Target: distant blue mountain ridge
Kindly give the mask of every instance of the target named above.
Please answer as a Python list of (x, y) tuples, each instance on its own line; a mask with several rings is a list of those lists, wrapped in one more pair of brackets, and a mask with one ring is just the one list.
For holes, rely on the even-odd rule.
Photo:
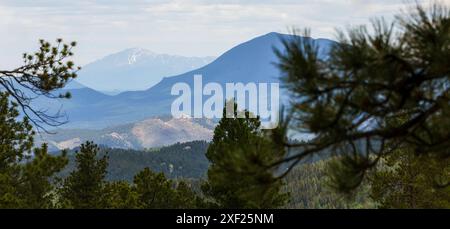
[(155, 53), (145, 49), (139, 48), (131, 48), (107, 56), (88, 64), (82, 68), (78, 75), (77, 81), (84, 85), (98, 91), (110, 93), (127, 91), (144, 90), (149, 88), (157, 83), (165, 76), (177, 75), (201, 67), (210, 63), (217, 58), (213, 57), (188, 57), (176, 55), (161, 54)]
[[(193, 76), (200, 73), (203, 77), (203, 83), (214, 82), (224, 85), (226, 83), (275, 83), (279, 82), (280, 72), (276, 65), (278, 59), (273, 50), (277, 49), (283, 51), (282, 39), (288, 40), (293, 39), (293, 35), (274, 33), (269, 33), (236, 46), (205, 66), (182, 74), (163, 78), (160, 82), (146, 90), (124, 92), (117, 95), (108, 95), (85, 86), (75, 81), (71, 82), (62, 92), (71, 91), (72, 99), (56, 100), (49, 100), (45, 98), (38, 98), (32, 106), (48, 109), (54, 112), (61, 108), (66, 114), (69, 122), (61, 128), (69, 128), (100, 129), (143, 120), (149, 117), (170, 114), (171, 105), (176, 96), (171, 96), (171, 88), (175, 83), (183, 82), (193, 86)], [(326, 39), (314, 39), (319, 48), (323, 59), (327, 54), (330, 48), (336, 42)], [(304, 40), (313, 38), (300, 38)], [(286, 95), (286, 91), (281, 93)]]

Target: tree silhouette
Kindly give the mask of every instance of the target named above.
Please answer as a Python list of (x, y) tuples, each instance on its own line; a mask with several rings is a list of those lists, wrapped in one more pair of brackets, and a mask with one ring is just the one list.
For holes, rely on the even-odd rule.
[(0, 208), (49, 208), (53, 207), (54, 191), (52, 179), (65, 167), (68, 161), (64, 150), (60, 156), (55, 156), (48, 153), (47, 145), (43, 143), (42, 147), (35, 147), (33, 139), (34, 133), (31, 125), (25, 116), (22, 120), (18, 120), (19, 113), (16, 104), (11, 104), (6, 93), (0, 92)]
[(228, 101), (223, 110), (223, 117), (215, 128), (213, 140), (209, 146), (207, 151), (206, 156), (211, 163), (208, 172), (208, 178), (206, 183), (202, 187), (205, 196), (212, 198), (216, 207), (230, 209), (237, 209), (252, 208), (265, 209), (276, 208), (284, 205), (288, 198), (288, 194), (282, 191), (283, 181), (274, 179), (274, 175), (279, 168), (275, 168), (268, 170), (264, 166), (280, 159), (285, 155), (260, 128), (260, 120), (248, 111), (238, 111), (238, 105), (233, 101)]
[[(272, 166), (290, 162), (294, 166), (309, 156), (328, 150), (342, 158), (342, 166), (346, 167), (346, 172), (342, 179), (336, 179), (342, 192), (352, 190), (360, 184), (369, 169), (373, 168), (381, 158), (402, 147), (412, 148), (415, 154), (432, 153), (446, 158), (450, 157), (450, 109), (449, 105), (450, 41), (450, 10), (440, 4), (435, 4), (428, 10), (418, 4), (410, 13), (398, 15), (390, 25), (383, 19), (373, 21), (372, 33), (365, 25), (350, 30), (346, 33), (339, 31), (339, 43), (333, 46), (327, 58), (321, 60), (318, 54), (320, 50), (314, 41), (299, 38), (283, 41), (286, 52), (275, 50), (280, 60), (278, 67), (283, 71), (282, 79), (293, 99), (289, 125), (281, 125), (286, 127), (275, 132), (276, 141), (287, 148), (298, 148), (300, 152), (275, 163)], [(287, 126), (298, 131), (312, 134), (313, 138), (307, 142), (293, 143), (285, 140)], [(290, 170), (287, 170), (281, 177), (285, 176)], [(307, 30), (304, 35), (310, 35)]]
[(40, 40), (40, 46), (39, 50), (32, 54), (24, 53), (23, 55), (24, 65), (12, 70), (0, 70), (0, 85), (9, 95), (19, 106), (22, 112), (38, 130), (45, 130), (44, 126), (58, 126), (65, 123), (64, 115), (59, 111), (54, 114), (50, 114), (45, 110), (36, 108), (31, 105), (32, 100), (40, 96), (44, 96), (50, 98), (70, 98), (70, 93), (60, 94), (53, 92), (63, 87), (72, 79), (76, 78), (76, 73), (81, 67), (75, 67), (73, 62), (68, 59), (73, 55), (72, 48), (76, 46), (76, 41), (69, 44), (65, 44), (62, 39), (57, 39), (56, 44), (52, 45), (44, 40)]
[(64, 201), (68, 203), (70, 207), (83, 209), (104, 208), (107, 206), (106, 197), (107, 196), (106, 189), (106, 182), (105, 177), (107, 173), (108, 161), (108, 156), (104, 155), (99, 158), (99, 147), (92, 142), (89, 141), (81, 145), (79, 152), (76, 155), (76, 170), (72, 171), (69, 176), (64, 179), (62, 187), (60, 189), (61, 196)]

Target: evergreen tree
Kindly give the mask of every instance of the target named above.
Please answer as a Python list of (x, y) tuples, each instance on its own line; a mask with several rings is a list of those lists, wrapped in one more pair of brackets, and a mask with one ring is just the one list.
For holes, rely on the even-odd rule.
[(40, 49), (32, 54), (24, 53), (23, 56), (24, 65), (11, 70), (4, 70), (0, 69), (0, 85), (1, 91), (8, 93), (11, 100), (15, 102), (23, 115), (27, 117), (28, 121), (32, 123), (34, 128), (45, 130), (45, 126), (57, 126), (66, 122), (60, 119), (64, 116), (59, 112), (54, 114), (50, 114), (44, 110), (32, 106), (32, 101), (39, 96), (50, 98), (69, 98), (71, 93), (55, 93), (59, 89), (63, 88), (71, 80), (77, 77), (76, 73), (81, 67), (75, 67), (75, 63), (69, 59), (74, 55), (72, 50), (76, 45), (76, 41), (69, 44), (65, 44), (62, 39), (57, 39), (56, 44), (53, 45), (46, 41), (40, 40)]
[(135, 189), (138, 194), (140, 208), (153, 209), (167, 209), (176, 208), (173, 205), (173, 199), (175, 192), (172, 188), (172, 182), (166, 179), (164, 173), (155, 173), (148, 168), (146, 168), (135, 176), (134, 181)]
[(212, 198), (215, 203), (221, 208), (232, 208), (236, 209), (249, 208), (275, 208), (283, 205), (287, 198), (287, 194), (281, 192), (282, 181), (273, 178), (274, 170), (267, 170), (267, 166), (275, 161), (280, 159), (284, 154), (284, 150), (276, 147), (261, 131), (259, 118), (253, 116), (248, 112), (244, 110), (242, 114), (237, 109), (237, 104), (232, 102), (228, 102), (223, 111), (223, 117), (214, 131), (213, 142), (209, 145), (206, 156), (211, 163), (208, 173), (208, 179), (206, 183), (202, 188), (206, 196)]
[(107, 205), (106, 208), (119, 209), (133, 209), (138, 208), (139, 204), (138, 203), (138, 194), (134, 189), (132, 185), (125, 181), (117, 181), (115, 182), (107, 182), (105, 189), (105, 197)]
[(48, 154), (47, 145), (43, 144), (41, 148), (34, 149), (33, 159), (27, 163), (22, 165), (22, 189), (19, 193), (21, 194), (21, 198), (25, 200), (24, 207), (29, 208), (51, 208), (55, 207), (56, 191), (52, 181), (56, 174), (63, 170), (63, 168), (67, 165), (68, 161), (65, 150), (60, 156), (52, 156)]
[(380, 208), (450, 208), (450, 187), (441, 187), (441, 185), (450, 181), (450, 158), (439, 158), (432, 154), (416, 155), (407, 150), (401, 150), (397, 150), (388, 156), (370, 178), (371, 188), (371, 197), (380, 204)]
[(163, 173), (156, 173), (147, 168), (135, 175), (133, 190), (137, 195), (138, 199), (138, 207), (146, 209), (191, 209), (203, 207), (204, 203), (201, 197), (194, 193), (191, 189), (185, 182), (181, 181), (175, 184), (170, 180), (167, 179)]
[[(57, 89), (63, 88), (65, 84), (75, 77), (77, 69), (68, 58), (73, 55), (72, 49), (77, 43), (63, 44), (61, 39), (57, 39), (57, 45), (53, 46), (49, 43), (41, 40), (39, 50), (32, 54), (23, 54), (24, 65), (12, 70), (0, 70), (0, 191), (0, 208), (48, 208), (53, 206), (53, 199), (54, 189), (51, 181), (55, 174), (61, 170), (67, 163), (67, 159), (64, 153), (60, 156), (55, 157), (48, 154), (46, 145), (32, 151), (34, 134), (33, 128), (44, 129), (44, 125), (56, 126), (62, 123), (58, 114), (54, 115), (48, 114), (44, 111), (32, 108), (31, 101), (38, 96), (44, 96), (50, 98), (68, 98), (71, 94), (52, 94)], [(19, 112), (20, 108), (20, 115), (26, 117), (19, 121)], [(9, 100), (14, 101), (10, 104)]]
[(34, 155), (32, 155), (33, 139), (34, 132), (26, 117), (21, 121), (17, 121), (19, 114), (15, 103), (10, 104), (8, 100), (8, 94), (0, 91), (0, 208), (49, 208), (53, 206), (53, 195), (54, 191), (51, 180), (67, 163), (67, 159), (65, 153), (59, 156), (53, 156), (49, 155), (45, 144), (40, 148), (35, 148)]
[[(284, 140), (287, 128), (274, 135), (280, 145), (298, 149), (299, 153), (274, 164), (290, 161), (297, 164), (308, 156), (319, 154), (325, 150), (330, 150), (344, 160), (340, 165), (348, 168), (340, 170), (342, 177), (334, 176), (340, 191), (348, 192), (359, 186), (369, 170), (375, 167), (380, 159), (397, 149), (405, 148), (412, 149), (416, 155), (429, 153), (449, 158), (450, 139), (449, 141), (450, 116), (449, 96), (450, 82), (450, 9), (435, 3), (428, 11), (420, 5), (406, 14), (397, 16), (391, 25), (382, 20), (374, 21), (372, 31), (363, 26), (352, 29), (347, 33), (340, 33), (339, 42), (332, 46), (326, 58), (321, 58), (322, 49), (318, 47), (316, 41), (297, 37), (284, 41), (285, 51), (276, 51), (280, 61), (279, 66), (283, 73), (282, 80), (291, 93), (292, 101), (292, 112), (289, 128), (313, 136), (309, 142), (296, 144)], [(403, 123), (390, 121), (407, 116)]]
[(207, 203), (205, 202), (203, 198), (193, 191), (191, 186), (187, 183), (183, 181), (179, 181), (175, 190), (176, 194), (174, 200), (174, 202), (175, 208), (180, 209), (207, 208)]
[(327, 172), (328, 164), (331, 159), (322, 159), (310, 163), (306, 163), (296, 166), (285, 178), (286, 185), (282, 188), (290, 193), (289, 203), (285, 206), (286, 208), (315, 209), (330, 209), (365, 208), (363, 209), (374, 208), (377, 206), (369, 196), (370, 189), (370, 185), (366, 182), (353, 192), (351, 196), (344, 196), (337, 193), (329, 186), (330, 178)]
[(61, 195), (63, 203), (68, 204), (68, 207), (79, 209), (90, 208), (105, 208), (107, 205), (105, 176), (106, 176), (108, 164), (108, 159), (107, 154), (100, 158), (98, 156), (99, 147), (92, 142), (87, 142), (82, 144), (79, 151), (76, 155), (76, 170), (72, 171), (69, 176), (64, 179), (61, 189)]

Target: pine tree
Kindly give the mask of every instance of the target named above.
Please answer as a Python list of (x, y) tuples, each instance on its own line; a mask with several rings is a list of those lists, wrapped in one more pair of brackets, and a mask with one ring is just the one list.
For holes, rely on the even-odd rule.
[(139, 204), (138, 203), (138, 193), (136, 192), (131, 184), (125, 181), (117, 181), (115, 182), (107, 182), (105, 189), (105, 197), (107, 205), (106, 208), (117, 209), (133, 209), (138, 208)]
[(156, 173), (147, 168), (135, 175), (133, 185), (133, 192), (136, 193), (138, 199), (137, 204), (138, 208), (149, 209), (188, 209), (201, 208), (205, 206), (203, 199), (194, 192), (191, 189), (184, 181), (179, 181), (177, 185), (173, 181), (166, 179), (164, 173)]
[(45, 144), (40, 148), (35, 148), (33, 153), (33, 138), (34, 132), (26, 117), (21, 121), (17, 120), (19, 115), (17, 105), (8, 101), (8, 94), (4, 93), (0, 93), (0, 208), (49, 208), (53, 206), (53, 198), (54, 188), (51, 179), (67, 165), (67, 158), (64, 152), (61, 156), (53, 156), (49, 155)]
[[(23, 54), (24, 65), (11, 70), (0, 70), (0, 208), (47, 208), (54, 207), (54, 196), (55, 192), (53, 182), (56, 174), (61, 171), (68, 161), (64, 152), (59, 156), (49, 156), (45, 143), (41, 148), (33, 148), (34, 142), (33, 137), (35, 133), (33, 129), (45, 130), (45, 125), (56, 126), (63, 123), (59, 114), (51, 115), (42, 110), (34, 108), (31, 103), (33, 99), (39, 96), (50, 98), (69, 98), (71, 94), (56, 94), (56, 90), (62, 88), (72, 79), (76, 77), (76, 72), (79, 68), (75, 67), (73, 62), (68, 60), (73, 54), (72, 49), (77, 43), (63, 44), (62, 39), (58, 39), (57, 44), (53, 46), (48, 42), (41, 40), (39, 50), (32, 54)], [(24, 117), (22, 121), (18, 121), (20, 116)]]
[(174, 204), (175, 208), (180, 209), (189, 209), (206, 208), (207, 204), (202, 197), (201, 197), (196, 193), (193, 191), (191, 186), (187, 183), (183, 181), (179, 181), (177, 185), (175, 190), (176, 194), (174, 200)]
[(41, 148), (35, 148), (33, 156), (33, 160), (23, 165), (22, 166), (22, 184), (21, 197), (25, 200), (24, 207), (29, 208), (51, 208), (55, 207), (56, 191), (52, 181), (56, 174), (63, 170), (68, 162), (65, 150), (58, 156), (53, 156), (48, 153), (48, 149), (46, 144), (43, 144)]
[(432, 154), (415, 155), (409, 150), (402, 149), (394, 152), (388, 156), (370, 178), (371, 190), (371, 197), (380, 204), (380, 208), (450, 208), (450, 187), (441, 187), (442, 183), (446, 183), (450, 181), (450, 158), (439, 158)]
[(73, 56), (73, 49), (76, 45), (76, 41), (65, 44), (62, 39), (57, 39), (56, 44), (53, 45), (46, 41), (42, 40), (39, 41), (40, 45), (39, 50), (31, 54), (27, 53), (23, 54), (24, 65), (11, 70), (4, 70), (0, 69), (0, 90), (9, 94), (11, 100), (20, 108), (21, 114), (28, 118), (28, 121), (32, 123), (35, 128), (46, 131), (45, 126), (58, 126), (65, 123), (65, 121), (60, 119), (65, 117), (59, 112), (51, 114), (40, 108), (32, 107), (32, 101), (39, 96), (50, 98), (70, 98), (70, 93), (57, 93), (59, 89), (63, 88), (65, 85), (77, 76), (77, 72), (81, 67), (75, 67), (75, 63), (69, 59)]
[(166, 179), (164, 173), (155, 173), (148, 168), (146, 168), (140, 172), (134, 177), (134, 181), (135, 189), (138, 195), (139, 205), (140, 208), (151, 209), (172, 209), (177, 207), (174, 204), (173, 199), (176, 193), (172, 188), (173, 185), (171, 181)]
[[(228, 101), (228, 105), (224, 108), (223, 117), (214, 131), (214, 135), (212, 143), (210, 144), (206, 155), (211, 163), (208, 173), (208, 179), (206, 183), (202, 188), (206, 196), (213, 199), (218, 208), (274, 208), (284, 205), (288, 195), (281, 192), (282, 181), (273, 179), (274, 169), (267, 169), (267, 166), (279, 159), (284, 155), (284, 151), (273, 144), (261, 131), (259, 118), (253, 116), (245, 110), (243, 115), (237, 109), (237, 104)], [(226, 107), (234, 107), (234, 111), (227, 111)]]
[[(297, 149), (298, 153), (283, 160), (298, 163), (309, 156), (321, 154), (326, 149), (346, 160), (339, 165), (348, 167), (341, 170), (343, 177), (335, 176), (339, 191), (348, 192), (358, 187), (370, 169), (374, 168), (381, 159), (395, 150), (405, 148), (412, 149), (416, 155), (429, 153), (449, 158), (450, 142), (449, 138), (450, 118), (449, 94), (450, 84), (450, 11), (446, 6), (435, 4), (428, 10), (419, 5), (405, 14), (398, 15), (391, 24), (381, 20), (375, 20), (372, 29), (362, 26), (339, 33), (339, 42), (333, 45), (326, 58), (322, 58), (324, 49), (318, 46), (316, 41), (299, 37), (283, 41), (285, 50), (277, 51), (279, 59), (279, 67), (283, 73), (281, 79), (290, 93), (292, 100), (291, 122), (283, 125), (294, 131), (310, 134), (313, 138), (304, 143), (293, 143), (276, 135), (275, 139), (280, 145)], [(401, 117), (408, 117), (402, 122), (390, 122)], [(280, 133), (288, 133), (286, 128)], [(309, 37), (309, 31), (304, 34)]]
[(106, 188), (105, 177), (107, 173), (108, 161), (107, 154), (100, 158), (98, 158), (99, 147), (92, 142), (87, 142), (81, 145), (79, 152), (76, 153), (76, 169), (70, 173), (70, 175), (64, 179), (63, 184), (60, 191), (61, 193), (62, 202), (73, 208), (79, 209), (90, 208), (90, 209), (103, 208), (107, 207)]

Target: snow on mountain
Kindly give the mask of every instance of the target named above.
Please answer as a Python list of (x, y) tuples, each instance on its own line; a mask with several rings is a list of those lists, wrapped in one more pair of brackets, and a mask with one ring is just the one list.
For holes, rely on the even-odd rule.
[(105, 92), (142, 90), (151, 87), (165, 77), (182, 73), (207, 65), (215, 59), (214, 57), (187, 57), (175, 55), (160, 54), (141, 48), (131, 48), (107, 56), (101, 59), (84, 66), (78, 75), (77, 81), (95, 90)]
[(134, 64), (143, 56), (150, 56), (154, 57), (155, 55), (154, 53), (143, 49), (137, 48), (131, 50), (130, 49), (131, 53), (128, 57), (128, 64), (130, 65)]

